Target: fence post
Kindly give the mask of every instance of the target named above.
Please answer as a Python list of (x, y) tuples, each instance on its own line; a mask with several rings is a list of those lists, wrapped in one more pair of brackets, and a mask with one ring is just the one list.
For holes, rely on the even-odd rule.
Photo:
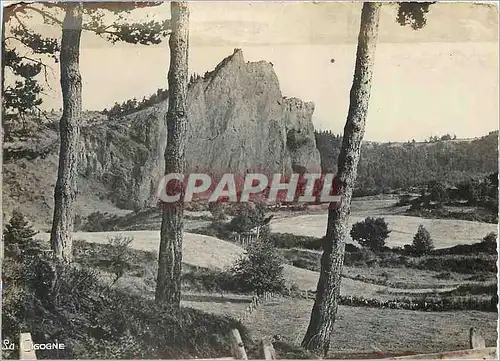
[(266, 340), (262, 339), (260, 345), (260, 357), (265, 360), (272, 360), (276, 359), (275, 351), (273, 346), (271, 342)]
[(233, 355), (235, 359), (244, 360), (248, 360), (246, 352), (239, 332), (238, 329), (233, 329), (231, 332), (231, 342)]
[(19, 345), (19, 359), (22, 360), (36, 360), (36, 354), (33, 348), (33, 343), (32, 338), (30, 333), (22, 333), (20, 334)]
[(470, 348), (473, 349), (482, 349), (486, 348), (485, 342), (484, 338), (480, 335), (474, 327), (471, 327), (470, 330), (469, 338)]

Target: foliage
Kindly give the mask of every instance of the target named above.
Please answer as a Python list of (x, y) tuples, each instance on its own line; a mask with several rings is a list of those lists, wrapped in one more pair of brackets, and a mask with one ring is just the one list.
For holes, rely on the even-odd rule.
[(40, 244), (33, 239), (33, 238), (37, 233), (29, 224), (23, 213), (17, 210), (14, 210), (8, 224), (5, 226), (4, 237), (6, 256), (15, 257), (21, 257), (38, 253), (42, 248)]
[[(3, 269), (3, 303), (2, 334), (5, 339), (15, 340), (21, 332), (30, 332), (35, 342), (44, 342), (48, 339), (56, 339), (67, 347), (63, 350), (48, 350), (43, 353), (43, 358), (72, 359), (104, 359), (109, 358), (126, 359), (143, 358), (148, 359), (215, 358), (227, 355), (230, 351), (229, 333), (231, 329), (238, 328), (245, 343), (250, 343), (247, 330), (242, 324), (231, 318), (218, 316), (187, 308), (173, 310), (158, 304), (151, 300), (114, 289), (110, 289), (102, 283), (97, 273), (84, 267), (62, 266), (57, 282), (54, 282), (53, 266), (49, 260), (34, 256), (31, 262), (20, 263), (14, 259), (6, 258)], [(3, 355), (12, 358), (19, 358), (15, 351), (10, 355)]]
[(129, 245), (134, 239), (130, 237), (124, 237), (121, 235), (116, 236), (108, 238), (108, 242), (112, 251), (109, 257), (109, 261), (111, 268), (112, 272), (115, 277), (113, 281), (112, 286), (120, 278), (123, 276), (129, 262)]
[(428, 182), (427, 186), (428, 200), (434, 202), (439, 203), (443, 203), (447, 201), (448, 199), (448, 195), (446, 187), (443, 183), (435, 180), (433, 180)]
[(497, 251), (497, 234), (493, 232), (490, 232), (484, 237), (482, 242), (480, 243), (484, 244), (486, 250), (491, 253), (496, 253)]
[[(64, 3), (44, 3), (42, 7), (31, 4), (21, 3), (4, 8), (6, 35), (3, 44), (3, 65), (13, 74), (16, 79), (13, 84), (6, 84), (3, 90), (3, 106), (6, 111), (24, 114), (30, 109), (37, 108), (42, 103), (41, 94), (45, 90), (38, 78), (43, 73), (47, 84), (47, 76), (50, 63), (47, 58), (57, 63), (60, 50), (59, 39), (55, 38), (45, 37), (30, 28), (27, 20), (35, 14), (40, 15), (46, 25), (62, 28), (62, 15), (68, 5)], [(91, 3), (83, 5), (83, 14), (84, 20), (82, 29), (93, 33), (113, 43), (120, 41), (135, 44), (159, 44), (170, 33), (170, 20), (137, 22), (132, 22), (124, 16), (137, 8), (148, 6), (157, 6), (162, 3), (155, 2), (142, 3), (117, 4), (109, 3)], [(113, 15), (111, 22), (109, 15)]]
[(261, 240), (251, 243), (247, 249), (246, 256), (239, 259), (230, 271), (232, 275), (235, 284), (242, 292), (253, 292), (259, 295), (265, 292), (280, 292), (284, 290), (285, 286), (285, 280), (283, 274), (283, 261), (281, 256), (271, 244), (266, 241)]
[[(470, 141), (463, 141), (447, 142), (439, 140), (429, 144), (411, 142), (395, 144), (364, 142), (362, 146), (355, 191), (356, 196), (379, 194), (391, 189), (407, 189), (411, 187), (419, 187), (425, 184), (430, 180), (435, 179), (446, 184), (454, 184), (472, 177), (481, 177), (488, 173), (498, 171), (498, 132), (496, 131), (484, 137)], [(338, 158), (342, 141), (342, 135), (333, 133), (329, 131), (315, 131), (316, 146), (320, 153), (322, 172), (336, 171)]]
[(254, 227), (262, 224), (264, 220), (265, 216), (265, 206), (261, 203), (255, 203), (247, 202), (238, 204), (238, 208), (236, 210), (236, 214), (230, 222), (227, 227), (230, 231), (242, 233), (248, 231)]
[(470, 296), (465, 298), (461, 298), (437, 296), (425, 296), (399, 299), (395, 300), (389, 300), (367, 299), (363, 297), (351, 296), (340, 296), (340, 305), (355, 307), (365, 307), (387, 309), (400, 309), (431, 312), (441, 312), (463, 310), (475, 310), (487, 312), (497, 312), (497, 301), (495, 295), (488, 298)]
[(200, 268), (187, 272), (182, 275), (182, 283), (187, 289), (197, 291), (204, 291), (218, 293), (223, 296), (224, 292), (237, 292), (239, 289), (230, 272)]
[(274, 247), (287, 249), (294, 248), (301, 248), (315, 250), (321, 250), (325, 238), (320, 238), (309, 236), (304, 236), (287, 233), (270, 233), (267, 239)]
[[(427, 182), (427, 187), (421, 191), (421, 196), (411, 201), (411, 206), (408, 213), (422, 216), (433, 216), (441, 218), (455, 218), (467, 220), (473, 220), (497, 223), (498, 211), (498, 172), (494, 172), (480, 177), (466, 179), (457, 183), (452, 187), (447, 187), (441, 182), (435, 180)], [(444, 205), (452, 207), (465, 205), (477, 207), (473, 212), (454, 212), (444, 208)]]
[(85, 222), (81, 225), (81, 230), (85, 232), (96, 232), (113, 231), (117, 230), (117, 226), (119, 222), (118, 216), (112, 215), (107, 214), (109, 213), (104, 213), (99, 211), (95, 211), (88, 215)]
[(429, 232), (425, 229), (423, 225), (419, 225), (417, 232), (413, 239), (412, 248), (416, 255), (421, 256), (430, 253), (434, 248), (434, 244)]
[(147, 108), (164, 101), (168, 99), (168, 90), (160, 88), (157, 91), (148, 97), (143, 97), (143, 99), (139, 101), (135, 98), (126, 100), (120, 104), (116, 102), (110, 109), (105, 109), (101, 112), (109, 117), (107, 119), (117, 119), (119, 118)]
[(401, 195), (397, 203), (396, 202), (396, 206), (406, 206), (411, 204), (412, 196), (408, 194), (404, 194), (402, 195)]
[(212, 218), (214, 222), (218, 222), (225, 221), (227, 217), (226, 214), (227, 210), (225, 209), (227, 208), (225, 204), (221, 202), (209, 202), (208, 207), (209, 210), (212, 215)]
[(397, 21), (401, 26), (410, 25), (414, 31), (415, 30), (422, 29), (426, 24), (426, 15), (429, 11), (429, 6), (435, 3), (433, 2), (400, 2), (398, 8)]
[(351, 230), (350, 234), (353, 240), (356, 240), (361, 246), (370, 248), (372, 250), (377, 251), (382, 249), (385, 245), (385, 241), (388, 237), (391, 231), (388, 230), (388, 226), (383, 218), (376, 218), (367, 217), (364, 221), (358, 222), (354, 224)]

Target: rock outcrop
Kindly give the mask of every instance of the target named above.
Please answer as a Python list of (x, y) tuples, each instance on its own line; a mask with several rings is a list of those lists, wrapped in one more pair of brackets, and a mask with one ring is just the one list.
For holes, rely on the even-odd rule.
[[(314, 109), (314, 103), (307, 103), (295, 98), (282, 97), (277, 76), (269, 62), (245, 62), (241, 50), (236, 49), (234, 53), (225, 59), (213, 71), (190, 83), (188, 95), (188, 136), (186, 152), (188, 171), (210, 171), (214, 173), (230, 172), (243, 173), (249, 169), (267, 173), (313, 171), (320, 171), (320, 156), (315, 143), (313, 124), (311, 119)], [(166, 143), (165, 115), (168, 108), (168, 100), (115, 121), (106, 121), (82, 129), (81, 171), (83, 177), (102, 181), (110, 190), (110, 197), (118, 205), (124, 208), (136, 208), (150, 205), (154, 198), (155, 189), (164, 171), (164, 161), (163, 154)]]

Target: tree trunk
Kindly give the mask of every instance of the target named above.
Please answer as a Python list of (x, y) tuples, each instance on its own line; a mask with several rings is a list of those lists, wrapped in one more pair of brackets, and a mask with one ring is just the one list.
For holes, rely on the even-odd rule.
[[(165, 152), (165, 174), (178, 173), (183, 174), (185, 167), (185, 150), (187, 126), (188, 55), (189, 25), (189, 11), (187, 1), (171, 2), (171, 16), (172, 32), (169, 39), (170, 55), (170, 65), (168, 75), (169, 97), (169, 107), (166, 115), (167, 131), (167, 144)], [(180, 307), (181, 287), (181, 273), (184, 207), (183, 200), (183, 187), (179, 185), (178, 189), (181, 194), (180, 201), (173, 203), (164, 203), (163, 208), (159, 254), (157, 282), (155, 298), (157, 303), (165, 303), (174, 307)]]
[[(0, 142), (2, 145), (0, 148), (0, 170), (3, 170), (3, 153), (4, 135), (5, 113), (5, 109), (3, 106), (4, 101), (5, 79), (5, 64), (4, 57), (2, 56), (1, 63), (1, 82), (2, 90), (1, 88), (2, 100), (2, 123), (0, 127)], [(0, 215), (0, 230), (2, 231), (2, 235), (0, 238), (0, 260), (4, 259), (3, 227), (3, 210)], [(3, 23), (1, 36), (2, 46), (2, 55), (6, 53), (5, 52), (5, 19)], [(3, 192), (3, 173), (4, 172), (0, 171), (0, 205), (3, 205), (3, 200), (2, 196)], [(1, 260), (0, 262), (0, 268), (1, 266)]]
[(325, 357), (329, 350), (331, 335), (338, 305), (345, 245), (345, 241), (348, 234), (348, 224), (352, 194), (356, 178), (361, 144), (364, 133), (365, 123), (370, 95), (372, 76), (378, 31), (380, 4), (367, 2), (363, 4), (353, 83), (350, 94), (350, 105), (344, 132), (343, 140), (338, 163), (338, 172), (334, 182), (336, 192), (342, 196), (340, 204), (330, 204), (328, 218), (328, 222), (323, 254), (321, 260), (321, 270), (317, 288), (317, 294), (311, 314), (310, 322), (302, 344), (307, 349)]
[(80, 41), (82, 30), (82, 7), (81, 2), (67, 5), (62, 31), (62, 36), (60, 58), (60, 65), (61, 75), (60, 79), (63, 101), (63, 112), (60, 122), (60, 145), (58, 175), (54, 195), (55, 204), (51, 234), (51, 245), (56, 259), (66, 263), (71, 261), (72, 255), (72, 235), (74, 219), (74, 203), (77, 191), (77, 165), (78, 161), (80, 124), (82, 107), (82, 85), (79, 67), (79, 57)]

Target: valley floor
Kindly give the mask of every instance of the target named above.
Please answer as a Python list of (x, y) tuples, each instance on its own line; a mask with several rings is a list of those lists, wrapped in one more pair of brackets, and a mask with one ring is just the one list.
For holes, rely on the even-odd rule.
[[(474, 311), (431, 312), (361, 307), (340, 306), (331, 345), (331, 357), (361, 353), (425, 353), (468, 349), (468, 333), (471, 326), (481, 330), (488, 346), (495, 346), (497, 337), (497, 323), (498, 313)], [(440, 272), (405, 268), (355, 267), (345, 267), (341, 293), (345, 296), (354, 296), (382, 300), (394, 299), (403, 296), (445, 292), (455, 289), (459, 286), (478, 282), (469, 275), (450, 273), (446, 279), (439, 278)], [(250, 330), (254, 338), (270, 337), (277, 335), (291, 344), (299, 345), (305, 333), (313, 303), (311, 299), (280, 297), (260, 305), (257, 310), (245, 319), (244, 323)], [(389, 240), (389, 246), (409, 243), (419, 224), (424, 224), (435, 238), (438, 248), (477, 242), (488, 232), (497, 230), (493, 224), (447, 220), (429, 220), (395, 214), (384, 215), (393, 231)], [(140, 231), (98, 232), (76, 232), (73, 239), (100, 245), (108, 243), (108, 238), (120, 235), (133, 238), (130, 248), (148, 252), (152, 255), (149, 260), (139, 265), (141, 272), (124, 276), (116, 285), (147, 297), (153, 297), (156, 272), (156, 256), (159, 244), (159, 230), (154, 230)], [(244, 249), (235, 244), (212, 237), (187, 232), (185, 236), (183, 247), (183, 262), (188, 267), (216, 268), (221, 269), (228, 268), (244, 253)], [(217, 314), (225, 314), (238, 318), (242, 316), (250, 300), (248, 296), (189, 291), (183, 293), (182, 305)], [(309, 214), (277, 214), (272, 223), (272, 231), (322, 236), (326, 226), (326, 210), (318, 209)], [(296, 286), (299, 291), (315, 291), (319, 273), (311, 270), (285, 265), (284, 273), (288, 283)], [(353, 206), (352, 223), (366, 216), (363, 212), (385, 213), (389, 206), (387, 201), (374, 200), (363, 205), (358, 203)], [(482, 275), (482, 282), (495, 282), (495, 274)], [(38, 234), (38, 238), (48, 240), (49, 234)]]

